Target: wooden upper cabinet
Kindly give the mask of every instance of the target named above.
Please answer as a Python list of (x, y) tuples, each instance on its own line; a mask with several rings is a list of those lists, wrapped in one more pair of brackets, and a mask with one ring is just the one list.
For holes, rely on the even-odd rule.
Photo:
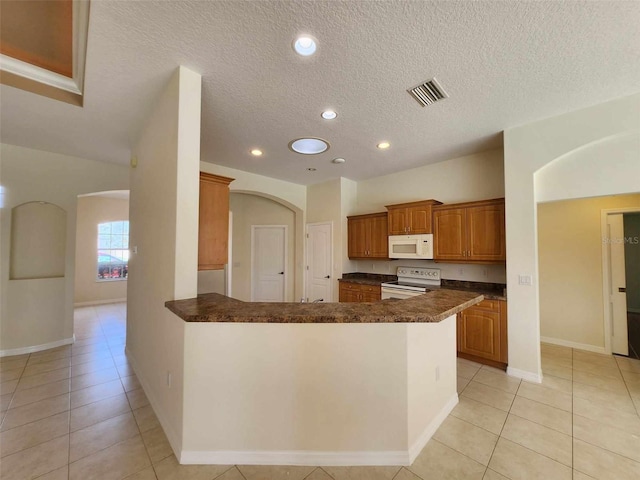
[(506, 259), (505, 222), (504, 199), (491, 200), (461, 204), (436, 206), (433, 213), (434, 237), (434, 260), (439, 261), (491, 263), (503, 263)]
[(412, 235), (432, 233), (432, 209), (435, 205), (439, 205), (442, 203), (435, 200), (425, 200), (423, 201), (413, 202), (386, 206), (388, 213), (388, 235)]
[(234, 179), (206, 173), (200, 171), (199, 219), (198, 270), (209, 270), (222, 269), (228, 262), (228, 238), (229, 216), (229, 185)]
[(373, 214), (353, 216), (348, 216), (348, 254), (349, 258), (375, 258), (384, 259), (388, 258), (388, 239), (387, 235), (388, 225), (387, 212)]

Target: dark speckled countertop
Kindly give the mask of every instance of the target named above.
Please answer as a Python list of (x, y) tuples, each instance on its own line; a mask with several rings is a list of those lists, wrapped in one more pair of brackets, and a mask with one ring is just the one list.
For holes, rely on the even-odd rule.
[(476, 293), (441, 288), (427, 293), (404, 300), (388, 300), (371, 303), (275, 303), (243, 302), (218, 294), (203, 294), (191, 299), (171, 301), (164, 303), (167, 308), (186, 322), (228, 322), (251, 323), (391, 323), (438, 322), (467, 308), (482, 301), (484, 297)]
[[(505, 289), (506, 285), (497, 283), (492, 283), (465, 281), (442, 279), (442, 285), (439, 287), (428, 287), (431, 289), (446, 289), (470, 292), (481, 294), (487, 299), (494, 300), (506, 300)], [(397, 281), (397, 276), (380, 274), (362, 273), (345, 273), (338, 282), (346, 282), (370, 285), (381, 285), (381, 283)]]

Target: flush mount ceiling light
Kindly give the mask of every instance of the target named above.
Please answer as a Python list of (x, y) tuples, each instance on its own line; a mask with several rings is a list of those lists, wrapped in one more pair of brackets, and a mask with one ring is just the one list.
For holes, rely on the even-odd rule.
[(294, 140), (289, 143), (289, 148), (294, 152), (306, 155), (313, 155), (322, 153), (329, 149), (329, 144), (325, 140), (318, 138), (308, 137), (310, 138), (301, 138)]
[(296, 52), (297, 53), (302, 56), (309, 56), (313, 55), (316, 51), (317, 47), (316, 42), (312, 37), (307, 35), (304, 35), (297, 38), (294, 42), (293, 47)]
[(255, 156), (259, 156), (263, 155), (263, 152), (259, 149), (252, 149), (250, 152), (251, 154)]
[(379, 142), (381, 143), (377, 144), (377, 148), (382, 150), (387, 149), (390, 147), (390, 143), (388, 142)]
[(347, 161), (343, 158), (339, 157), (338, 158), (334, 158), (332, 161), (332, 163), (337, 164), (342, 164), (346, 162)]
[(331, 110), (327, 110), (321, 113), (322, 118), (326, 120), (331, 120), (336, 118), (337, 117), (337, 113), (335, 111)]

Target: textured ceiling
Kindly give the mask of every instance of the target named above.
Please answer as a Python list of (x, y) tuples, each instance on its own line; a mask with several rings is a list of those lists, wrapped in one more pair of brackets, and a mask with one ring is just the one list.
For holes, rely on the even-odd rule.
[[(203, 75), (202, 160), (307, 185), (340, 176), (359, 180), (501, 146), (503, 129), (639, 92), (640, 88), (640, 2), (592, 1), (411, 2), (407, 1), (250, 2), (92, 1), (83, 109), (5, 86), (1, 86), (1, 138), (3, 142), (126, 165), (141, 124), (175, 68), (181, 64)], [(451, 98), (423, 109), (405, 90), (435, 76)], [(288, 141), (301, 136), (322, 137), (331, 143), (330, 151), (309, 158), (288, 151)], [(298, 33), (310, 33), (319, 40), (318, 52), (311, 58), (298, 57), (290, 46)], [(321, 119), (320, 112), (328, 107), (337, 110), (339, 117), (330, 122)], [(376, 150), (375, 144), (386, 139), (393, 145), (386, 151)], [(253, 157), (247, 152), (256, 146), (266, 153), (260, 158)], [(342, 165), (331, 164), (330, 159), (340, 156), (348, 161)]]

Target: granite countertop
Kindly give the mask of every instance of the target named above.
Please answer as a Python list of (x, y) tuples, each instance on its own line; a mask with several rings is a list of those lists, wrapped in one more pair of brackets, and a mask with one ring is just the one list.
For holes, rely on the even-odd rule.
[(345, 282), (368, 285), (374, 285), (379, 286), (383, 283), (388, 282), (397, 281), (397, 276), (393, 275), (378, 274), (364, 273), (346, 273), (337, 281), (341, 282)]
[[(439, 287), (429, 287), (430, 290), (446, 289), (476, 293), (481, 294), (488, 300), (501, 300), (506, 301), (505, 289), (506, 285), (502, 284), (442, 279), (442, 285)], [(368, 273), (346, 273), (337, 281), (369, 285), (380, 285), (381, 283), (397, 281), (397, 276), (393, 275), (376, 274)]]
[(165, 306), (184, 321), (191, 322), (283, 323), (413, 323), (438, 322), (467, 308), (482, 301), (484, 297), (476, 293), (441, 288), (427, 293), (404, 300), (387, 300), (371, 303), (275, 303), (243, 302), (215, 293), (199, 295), (195, 298), (165, 302)]

